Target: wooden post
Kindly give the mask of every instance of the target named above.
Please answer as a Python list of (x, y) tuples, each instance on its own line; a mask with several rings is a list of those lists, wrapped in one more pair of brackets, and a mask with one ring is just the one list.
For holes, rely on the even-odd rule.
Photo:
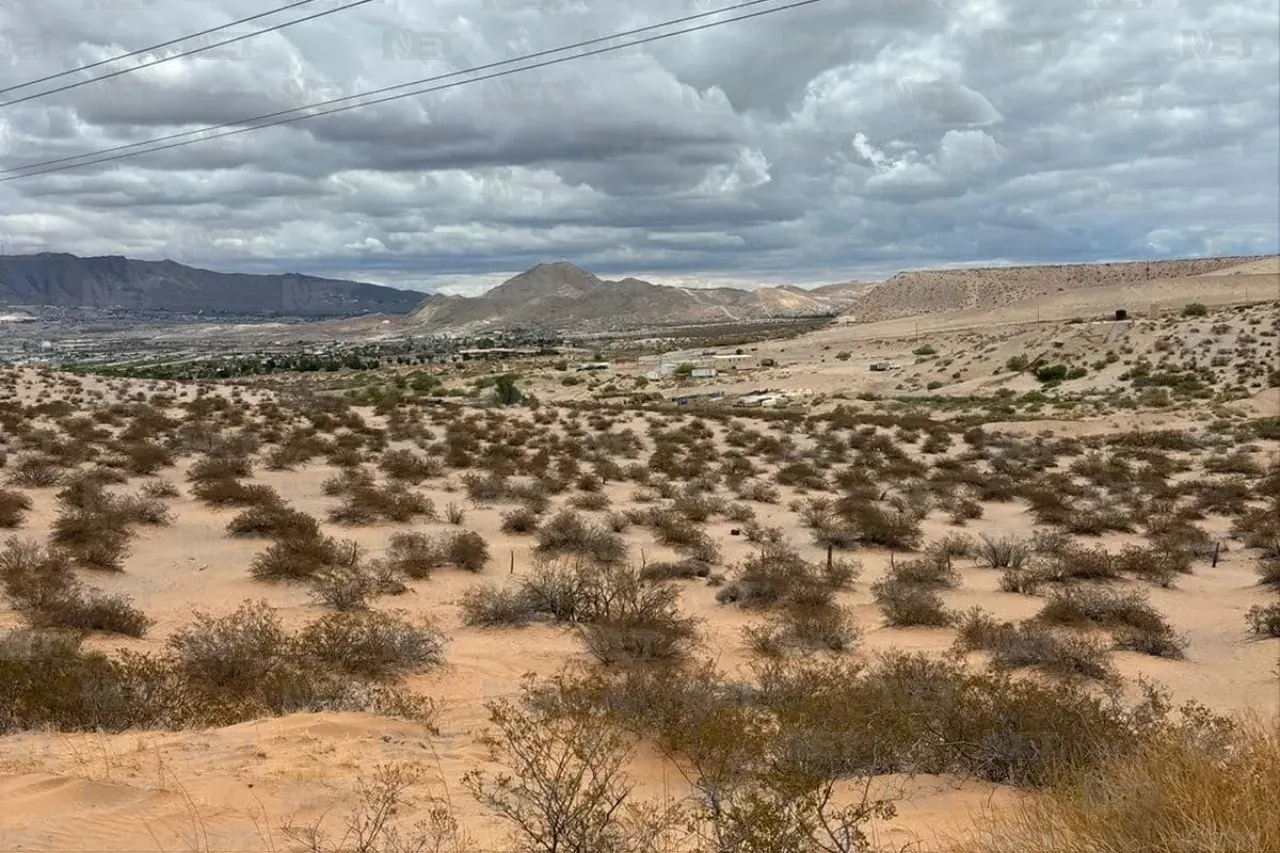
[(892, 570), (895, 567), (894, 562), (894, 553), (891, 549), (890, 554), (890, 566)]
[(1216, 567), (1218, 563), (1219, 559), (1220, 549), (1221, 545), (1221, 541), (1215, 542), (1215, 547), (1212, 558), (1212, 567)]
[(827, 549), (827, 560), (826, 564), (828, 570), (831, 570), (833, 566), (833, 545), (829, 543)]
[(510, 553), (510, 565), (509, 574), (514, 574), (514, 549)]

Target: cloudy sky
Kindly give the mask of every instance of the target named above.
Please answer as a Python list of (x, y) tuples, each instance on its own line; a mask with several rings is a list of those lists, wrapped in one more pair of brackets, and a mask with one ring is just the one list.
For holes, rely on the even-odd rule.
[[(1280, 243), (1280, 7), (1272, 0), (826, 0), (692, 34), (330, 116), (102, 164), (0, 182), (0, 239), (7, 254), (48, 251), (164, 258), (231, 272), (303, 271), (435, 291), (476, 292), (540, 261), (568, 259), (600, 275), (689, 284), (818, 283), (879, 277), (918, 266), (1274, 253)], [(184, 59), (0, 109), (0, 170), (64, 158), (444, 74), (732, 5), (730, 0), (375, 0), (362, 6)], [(283, 0), (0, 0), (0, 89), (262, 12)], [(189, 49), (350, 2), (320, 1), (169, 50)], [(79, 76), (0, 93), (0, 104), (83, 78)], [(94, 75), (156, 58), (157, 54), (98, 69)]]

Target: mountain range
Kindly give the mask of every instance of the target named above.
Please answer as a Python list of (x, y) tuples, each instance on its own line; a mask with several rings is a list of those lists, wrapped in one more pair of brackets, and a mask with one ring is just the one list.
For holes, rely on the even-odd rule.
[(137, 260), (119, 256), (81, 257), (60, 252), (0, 257), (0, 306), (40, 306), (191, 313), (202, 312), (244, 315), (331, 318), (376, 314), (397, 315), (397, 324), (428, 332), (461, 332), (510, 328), (604, 331), (657, 324), (752, 320), (840, 313), (870, 286), (853, 282), (807, 290), (792, 286), (761, 287), (754, 290), (727, 287), (693, 288), (656, 284), (629, 277), (618, 281), (604, 280), (568, 262), (541, 263), (476, 297), (432, 294), (352, 281), (293, 274), (265, 275), (214, 272), (169, 261)]
[(339, 317), (372, 313), (409, 314), (422, 302), (424, 293), (372, 284), (294, 274), (261, 275), (214, 272), (169, 261), (136, 260), (120, 256), (81, 257), (61, 252), (0, 257), (0, 306), (40, 306), (191, 313), (204, 312), (262, 316)]
[(412, 315), (410, 322), (429, 329), (475, 331), (480, 329), (510, 327), (604, 331), (668, 323), (727, 322), (838, 313), (848, 308), (870, 285), (851, 282), (807, 290), (792, 286), (761, 287), (751, 290), (730, 287), (692, 288), (656, 284), (630, 277), (619, 280), (604, 280), (569, 262), (541, 263), (476, 297), (431, 294)]

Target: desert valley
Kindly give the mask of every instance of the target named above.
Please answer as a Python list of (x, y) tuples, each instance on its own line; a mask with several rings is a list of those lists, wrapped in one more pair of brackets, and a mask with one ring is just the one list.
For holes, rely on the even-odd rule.
[(479, 297), (436, 297), (327, 279), (227, 276), (166, 264), (43, 256), (0, 260), (0, 568), (0, 850), (368, 851), (1075, 853), (1280, 851), (1280, 398), (1280, 259), (1269, 257), (925, 271), (816, 289), (706, 290), (602, 279), (566, 263), (542, 264)]

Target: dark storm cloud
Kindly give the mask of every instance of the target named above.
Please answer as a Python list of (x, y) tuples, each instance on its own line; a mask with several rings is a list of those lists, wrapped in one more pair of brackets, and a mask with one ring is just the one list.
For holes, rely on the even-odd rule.
[[(810, 282), (882, 275), (903, 267), (966, 261), (1069, 260), (1278, 250), (1280, 81), (1274, 1), (1250, 0), (1225, 6), (1204, 0), (998, 0), (829, 0), (772, 16), (340, 114), (0, 185), (0, 229), (8, 250), (165, 257), (226, 270), (271, 271), (287, 268), (422, 288), (473, 291), (541, 260), (566, 258), (606, 276), (649, 275), (671, 282)], [(0, 169), (341, 98), (729, 5), (721, 0), (450, 0), (429, 4), (380, 0), (306, 24), (0, 110)], [(0, 0), (0, 88), (263, 11), (253, 0)], [(341, 3), (323, 0), (298, 11), (183, 45), (187, 49)], [(1, 102), (39, 89), (0, 94)]]

